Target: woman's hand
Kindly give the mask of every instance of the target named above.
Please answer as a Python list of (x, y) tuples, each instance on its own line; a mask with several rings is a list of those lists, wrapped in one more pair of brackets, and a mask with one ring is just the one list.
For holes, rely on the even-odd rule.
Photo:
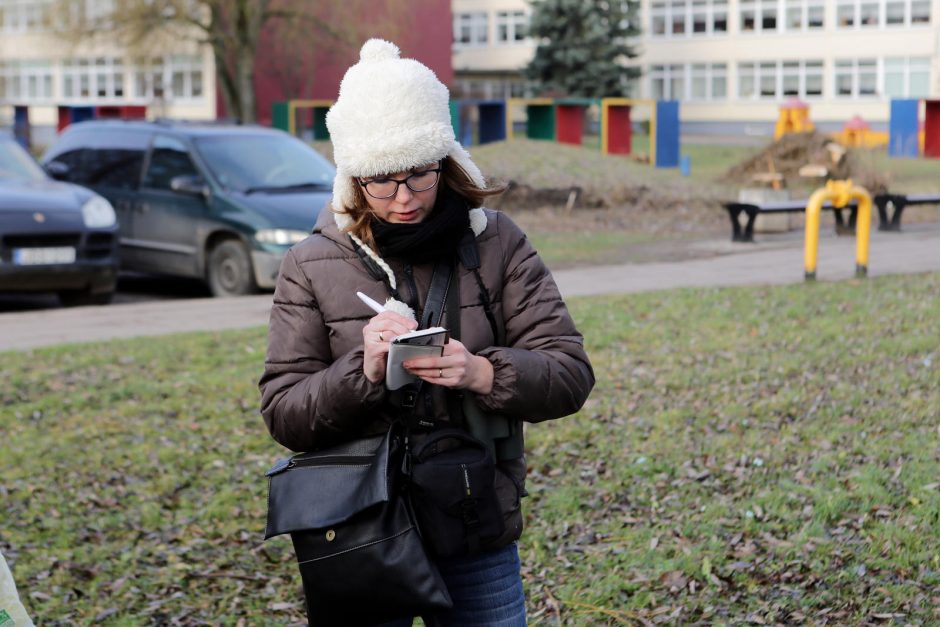
[(477, 394), (486, 395), (492, 391), (494, 372), (492, 364), (486, 358), (474, 355), (458, 340), (451, 339), (445, 346), (441, 357), (424, 357), (407, 360), (402, 364), (408, 371), (429, 383), (457, 389), (466, 389)]
[(375, 384), (381, 382), (385, 379), (387, 357), (391, 340), (398, 335), (402, 335), (417, 328), (417, 323), (411, 319), (391, 311), (385, 311), (371, 318), (363, 329), (363, 337), (364, 353), (363, 370), (367, 379)]

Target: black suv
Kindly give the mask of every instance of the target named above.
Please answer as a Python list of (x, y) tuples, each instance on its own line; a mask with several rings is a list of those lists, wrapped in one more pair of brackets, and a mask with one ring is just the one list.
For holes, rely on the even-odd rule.
[(232, 296), (273, 288), (282, 258), (290, 246), (308, 236), (320, 211), (328, 202), (335, 172), (333, 166), (310, 146), (283, 132), (263, 127), (191, 122), (89, 121), (71, 125), (41, 159), (44, 169), (55, 178), (89, 187), (109, 200), (116, 210), (120, 233), (120, 265), (123, 270), (204, 278), (215, 296)]

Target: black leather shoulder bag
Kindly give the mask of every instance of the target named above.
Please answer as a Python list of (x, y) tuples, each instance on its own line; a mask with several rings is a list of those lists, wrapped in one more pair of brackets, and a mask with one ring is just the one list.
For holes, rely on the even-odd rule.
[(265, 539), (287, 533), (291, 535), (302, 578), (310, 626), (372, 625), (400, 618), (429, 614), (452, 607), (452, 602), (442, 578), (427, 553), (415, 523), (402, 472), (404, 450), (403, 437), (394, 425), (384, 436), (356, 440), (312, 453), (303, 453), (281, 461), (267, 473), (270, 480), (267, 524)]

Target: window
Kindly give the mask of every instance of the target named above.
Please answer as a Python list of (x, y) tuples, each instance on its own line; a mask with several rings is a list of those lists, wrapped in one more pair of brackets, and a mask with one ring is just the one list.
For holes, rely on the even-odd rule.
[(862, 27), (873, 27), (878, 26), (880, 22), (879, 15), (879, 3), (876, 1), (867, 1), (863, 0), (859, 6), (859, 22)]
[(202, 66), (201, 58), (197, 56), (183, 55), (174, 55), (170, 60), (171, 81), (170, 79), (171, 90), (170, 97), (175, 100), (188, 100), (199, 99), (203, 97)]
[(824, 69), (822, 61), (805, 61), (803, 64), (803, 71), (804, 83), (801, 92), (801, 96), (808, 98), (819, 97), (823, 96)]
[(178, 176), (198, 176), (199, 172), (194, 165), (186, 147), (180, 140), (158, 134), (154, 140), (149, 164), (143, 182), (143, 187), (165, 190), (171, 190), (171, 180)]
[(100, 101), (119, 99), (125, 97), (124, 82), (124, 68), (122, 59), (100, 57), (95, 59), (73, 59), (63, 62), (61, 78), (62, 96), (67, 99), (77, 100)]
[(778, 4), (777, 0), (745, 0), (740, 3), (740, 27), (742, 32), (752, 33), (757, 32), (768, 32), (777, 31), (778, 25)]
[(488, 41), (488, 16), (486, 12), (471, 12), (455, 14), (454, 19), (454, 40), (457, 44), (470, 46), (477, 45), (485, 45)]
[(690, 100), (706, 101), (713, 100), (724, 100), (727, 96), (727, 75), (726, 64), (692, 64), (691, 69), (690, 92), (689, 96)]
[(790, 32), (799, 31), (803, 31), (822, 28), (824, 21), (824, 0), (786, 0), (785, 11), (785, 17), (783, 23), (783, 29)]
[(738, 65), (738, 98), (745, 100), (777, 100), (787, 97), (811, 98), (822, 96), (823, 74), (823, 62), (820, 60), (788, 61), (763, 61), (759, 63), (743, 63)]
[(96, 130), (92, 132), (73, 131), (65, 134), (56, 147), (58, 154), (50, 156), (52, 160), (60, 162), (70, 167), (65, 179), (71, 182), (92, 186), (99, 186), (129, 189), (135, 189), (139, 181), (148, 134), (126, 132), (113, 133)]
[(884, 26), (895, 27), (918, 24), (928, 24), (930, 20), (931, 0), (838, 0), (837, 11), (837, 23), (839, 28), (847, 28), (854, 27), (867, 28)]
[(0, 33), (17, 33), (40, 32), (48, 29), (52, 12), (52, 0), (0, 0)]
[(673, 37), (700, 36), (727, 32), (727, 0), (654, 0), (650, 5), (650, 16), (649, 33), (655, 37)]
[(0, 61), (0, 101), (5, 101), (15, 104), (34, 102), (51, 101), (53, 97), (52, 85), (53, 81), (52, 63), (47, 60), (18, 60), (14, 61)]
[(497, 42), (504, 43), (523, 42), (527, 36), (529, 19), (524, 11), (499, 11), (496, 15)]
[(878, 94), (878, 65), (876, 59), (854, 59), (852, 60), (837, 60), (835, 68), (836, 96), (842, 98), (873, 96)]
[(147, 64), (137, 67), (135, 71), (135, 97), (141, 99), (162, 99), (178, 101), (197, 100), (204, 98), (202, 57), (191, 55), (175, 55), (166, 59), (153, 57)]
[(927, 96), (929, 92), (930, 58), (912, 58), (900, 57), (898, 58), (886, 58), (884, 62), (884, 96), (891, 98), (919, 98)]
[(681, 0), (673, 0), (670, 4), (671, 8), (670, 17), (670, 33), (673, 35), (682, 35), (686, 33), (687, 15), (687, 7), (688, 3)]
[(650, 93), (652, 98), (658, 100), (676, 100), (685, 98), (685, 67), (679, 63), (672, 65), (657, 65), (651, 66), (649, 71), (650, 87)]
[(889, 0), (886, 3), (885, 21), (887, 26), (904, 25), (905, 21), (905, 2), (902, 0)]
[(911, 0), (911, 24), (926, 24), (930, 23), (931, 4), (930, 0)]
[(856, 5), (855, 0), (839, 0), (837, 7), (837, 25), (842, 28), (854, 27), (856, 24)]

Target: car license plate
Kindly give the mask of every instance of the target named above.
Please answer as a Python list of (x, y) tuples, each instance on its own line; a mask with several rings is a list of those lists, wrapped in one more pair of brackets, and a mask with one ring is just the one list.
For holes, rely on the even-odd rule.
[(44, 248), (18, 248), (13, 250), (13, 263), (16, 265), (37, 265), (70, 264), (75, 262), (76, 258), (76, 249), (73, 247), (46, 247)]

